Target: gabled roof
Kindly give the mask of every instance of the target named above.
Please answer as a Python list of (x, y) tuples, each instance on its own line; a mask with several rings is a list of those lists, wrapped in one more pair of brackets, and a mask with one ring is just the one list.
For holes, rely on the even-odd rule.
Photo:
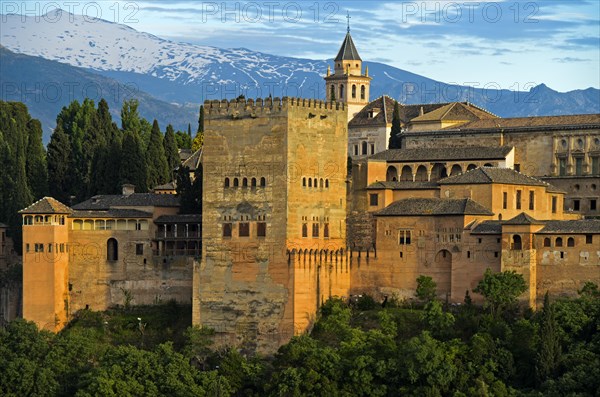
[(26, 208), (18, 212), (24, 214), (69, 214), (73, 212), (71, 208), (67, 206), (55, 199), (51, 197), (44, 197)]
[(458, 175), (452, 176), (439, 180), (438, 183), (442, 185), (446, 184), (450, 185), (454, 184), (458, 185), (467, 184), (487, 184), (494, 183), (518, 185), (539, 186), (550, 186), (549, 184), (538, 179), (521, 173), (509, 168), (487, 167), (480, 167)]
[(497, 220), (487, 220), (479, 223), (471, 230), (471, 234), (491, 234), (495, 235), (502, 234), (502, 222)]
[(437, 148), (394, 149), (390, 149), (376, 154), (369, 157), (369, 159), (378, 160), (385, 160), (391, 162), (437, 161), (466, 160), (503, 160), (514, 149), (510, 146), (503, 146), (499, 147), (459, 147)]
[(588, 219), (584, 220), (573, 220), (551, 221), (545, 221), (546, 226), (537, 233), (548, 234), (566, 233), (581, 234), (600, 234), (600, 220), (596, 219)]
[(190, 171), (194, 171), (197, 169), (201, 162), (202, 154), (202, 148), (200, 148), (190, 155), (182, 164), (183, 167), (188, 167)]
[(351, 36), (349, 32), (346, 35), (338, 54), (335, 59), (335, 61), (352, 60), (358, 60), (362, 61), (354, 44)]
[(490, 113), (467, 102), (464, 103), (460, 102), (453, 102), (440, 107), (434, 110), (409, 120), (413, 123), (418, 122), (426, 122), (442, 120), (471, 121), (486, 119), (496, 119), (499, 117)]
[(519, 225), (544, 224), (544, 222), (543, 221), (539, 221), (535, 219), (527, 214), (523, 212), (511, 219), (504, 222), (503, 224), (506, 225)]
[[(349, 126), (361, 126), (386, 125), (392, 123), (395, 100), (387, 96), (381, 96), (363, 107), (353, 118), (349, 123)], [(406, 124), (412, 119), (419, 116), (421, 111), (426, 112), (430, 112), (440, 107), (447, 105), (449, 103), (439, 103), (437, 104), (432, 104), (410, 105), (399, 104), (399, 115), (402, 123)], [(375, 108), (380, 109), (380, 113), (374, 117), (370, 117), (370, 111)]]
[(108, 210), (114, 207), (146, 207), (150, 206), (157, 207), (179, 207), (179, 197), (175, 195), (169, 194), (141, 193), (135, 193), (128, 195), (103, 195), (95, 196), (72, 207), (76, 210)]
[(375, 216), (424, 216), (447, 215), (493, 215), (493, 213), (482, 205), (469, 198), (457, 199), (427, 198), (409, 198), (396, 201), (391, 204), (387, 207), (379, 211), (375, 212)]

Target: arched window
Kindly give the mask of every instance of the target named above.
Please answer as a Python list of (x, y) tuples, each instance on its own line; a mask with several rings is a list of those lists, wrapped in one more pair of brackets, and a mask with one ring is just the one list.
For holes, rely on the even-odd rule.
[(402, 167), (402, 168), (400, 180), (403, 181), (412, 181), (413, 179), (412, 170), (410, 166), (406, 165)]
[(420, 165), (417, 169), (415, 180), (423, 182), (424, 181), (428, 181), (428, 178), (426, 166)]
[(339, 95), (340, 93), (339, 97), (341, 97), (338, 99), (342, 100), (344, 96), (344, 86), (345, 85), (341, 84), (339, 90)]
[(320, 179), (320, 183), (319, 187), (322, 188), (324, 187), (324, 182), (322, 178)]
[(356, 86), (354, 83), (352, 86), (352, 98), (356, 98)]
[(555, 247), (562, 247), (563, 245), (563, 241), (561, 237), (557, 237), (559, 238), (556, 238), (555, 243)]
[(118, 243), (116, 239), (112, 238), (111, 238), (107, 240), (107, 260), (110, 261), (117, 261), (118, 259)]
[(474, 164), (469, 164), (467, 167), (467, 171), (472, 170), (478, 167)]
[(302, 186), (305, 187), (306, 187), (306, 177), (303, 177), (302, 180)]
[(317, 188), (318, 186), (318, 182), (317, 178), (314, 178), (313, 183), (314, 188)]
[(310, 178), (308, 178), (308, 187), (312, 187), (312, 179)]
[(234, 178), (233, 183), (233, 187), (237, 187), (239, 186), (239, 182), (238, 178)]
[(575, 245), (575, 241), (573, 237), (569, 237), (567, 241), (567, 246), (570, 247), (574, 247)]
[(33, 223), (33, 217), (30, 215), (28, 215), (24, 217), (24, 221), (23, 224), (26, 225), (32, 225)]
[(307, 229), (307, 225), (306, 223), (302, 225), (302, 237), (307, 237), (308, 234)]
[(244, 177), (242, 181), (242, 187), (247, 188), (248, 186), (248, 182), (247, 178)]
[(490, 163), (486, 163), (485, 162), (484, 167), (492, 167), (494, 166)]
[(397, 169), (395, 166), (389, 166), (386, 173), (386, 181), (396, 181), (398, 180), (398, 176)]
[(363, 155), (367, 155), (368, 153), (368, 145), (366, 141), (363, 141), (362, 144), (362, 153)]
[(362, 85), (361, 88), (361, 99), (363, 99), (364, 100), (366, 96), (365, 91), (366, 93), (366, 89), (364, 85)]
[(325, 181), (325, 187), (328, 188), (329, 188), (329, 181), (327, 178)]
[(460, 165), (458, 164), (454, 164), (451, 169), (450, 176), (452, 176), (457, 175), (462, 173), (462, 169)]
[(261, 177), (260, 181), (260, 185), (261, 187), (265, 187), (266, 185), (266, 181), (265, 177)]
[(224, 185), (225, 188), (229, 188), (230, 186), (230, 180), (229, 178), (225, 178)]
[(251, 187), (253, 188), (257, 186), (257, 182), (256, 178), (252, 178), (251, 181)]
[(544, 247), (549, 247), (551, 246), (551, 242), (550, 238), (545, 238), (543, 244)]
[(335, 86), (333, 85), (331, 85), (330, 95), (330, 99), (333, 100), (335, 97)]
[(520, 236), (518, 235), (513, 235), (513, 240), (512, 249), (515, 250), (521, 250), (522, 248), (522, 241)]

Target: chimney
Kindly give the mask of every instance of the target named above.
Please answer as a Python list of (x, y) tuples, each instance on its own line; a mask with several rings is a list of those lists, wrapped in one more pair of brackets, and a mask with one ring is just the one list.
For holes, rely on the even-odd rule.
[(424, 109), (422, 105), (420, 108), (420, 110), (419, 115), (422, 116), (424, 115)]
[(124, 196), (128, 196), (134, 193), (135, 193), (135, 185), (129, 184), (123, 184), (122, 187), (122, 193)]

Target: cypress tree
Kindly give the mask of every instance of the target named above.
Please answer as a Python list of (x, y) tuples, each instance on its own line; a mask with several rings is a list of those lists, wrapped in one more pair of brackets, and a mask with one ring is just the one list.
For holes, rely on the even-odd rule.
[(169, 171), (169, 179), (172, 180), (171, 176), (173, 171), (178, 167), (180, 162), (177, 147), (176, 139), (173, 127), (170, 123), (167, 127), (164, 139), (164, 149)]
[(121, 162), (120, 167), (120, 179), (121, 183), (128, 183), (136, 186), (136, 192), (147, 192), (147, 177), (146, 162), (144, 158), (139, 137), (133, 131), (126, 131), (123, 140), (121, 154), (121, 158), (126, 160)]
[(188, 123), (188, 129), (187, 133), (191, 140), (192, 135), (191, 130), (191, 123)]
[(148, 145), (146, 152), (147, 178), (147, 185), (148, 189), (151, 189), (158, 185), (166, 183), (168, 181), (170, 173), (163, 145), (163, 138), (156, 118), (153, 123)]
[(539, 340), (540, 342), (536, 359), (536, 380), (539, 386), (546, 380), (554, 376), (559, 364), (561, 356), (561, 349), (558, 326), (553, 306), (550, 302), (548, 291), (544, 297), (544, 304), (541, 315), (541, 323), (539, 329)]
[(138, 112), (139, 103), (136, 99), (132, 99), (128, 101), (124, 101), (121, 112), (121, 116), (122, 128), (123, 131), (130, 131), (134, 132), (138, 134), (141, 132), (141, 121)]
[(42, 127), (40, 121), (32, 118), (27, 125), (28, 137), (26, 164), (28, 181), (34, 200), (40, 199), (46, 195), (48, 191), (48, 177), (46, 161), (46, 154), (42, 140)]
[(197, 133), (203, 133), (204, 131), (204, 109), (203, 105), (201, 105), (199, 111), (198, 128)]
[(49, 188), (49, 195), (66, 204), (70, 203), (70, 189), (69, 166), (71, 150), (71, 146), (67, 135), (63, 130), (63, 124), (59, 123), (53, 133), (47, 149), (47, 161)]
[(200, 165), (196, 170), (194, 174), (194, 180), (192, 183), (190, 176), (190, 171), (188, 167), (180, 167), (177, 171), (177, 193), (180, 197), (180, 214), (200, 214), (202, 211), (202, 166)]
[[(390, 149), (401, 149), (401, 125), (399, 107), (399, 103), (395, 100), (394, 106), (392, 122), (388, 147)], [(385, 102), (385, 97), (383, 99)]]

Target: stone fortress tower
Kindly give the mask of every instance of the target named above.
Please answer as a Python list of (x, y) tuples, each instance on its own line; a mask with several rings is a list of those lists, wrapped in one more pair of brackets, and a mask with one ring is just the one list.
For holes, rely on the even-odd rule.
[(326, 98), (327, 102), (336, 101), (346, 104), (349, 121), (361, 110), (369, 103), (369, 94), (371, 77), (368, 76), (368, 66), (363, 75), (362, 70), (362, 60), (358, 53), (350, 34), (350, 27), (348, 23), (347, 33), (340, 49), (334, 61), (334, 74), (332, 75), (329, 66), (325, 77), (326, 85)]

